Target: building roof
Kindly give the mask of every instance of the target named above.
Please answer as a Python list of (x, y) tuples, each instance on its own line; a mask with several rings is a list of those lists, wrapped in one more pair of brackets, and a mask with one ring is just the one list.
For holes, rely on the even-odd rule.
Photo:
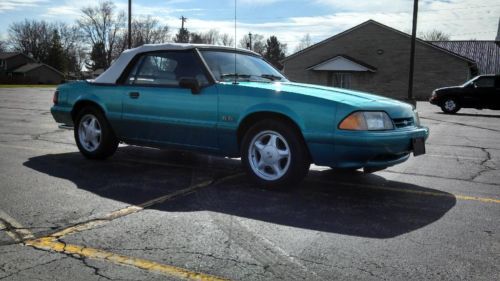
[(500, 41), (482, 41), (471, 40), (467, 41), (430, 41), (432, 44), (460, 55), (468, 58), (476, 62), (479, 74), (500, 74)]
[[(364, 22), (360, 24), (342, 32), (328, 38), (315, 44), (308, 47), (285, 58), (282, 62), (284, 62), (304, 53), (312, 50), (319, 46), (320, 46), (347, 34), (369, 24), (376, 25), (383, 28), (391, 31), (401, 35), (410, 39), (411, 35), (408, 34), (388, 26), (378, 22), (370, 19), (370, 20)], [(432, 44), (418, 38), (416, 38), (416, 42), (439, 50), (466, 61), (470, 63), (475, 63), (474, 61), (468, 58), (455, 53), (448, 50)]]
[(44, 66), (56, 72), (62, 76), (64, 76), (65, 75), (56, 69), (46, 64), (42, 63), (29, 63), (24, 65), (23, 65), (16, 69), (11, 72), (16, 73), (26, 73), (36, 69), (40, 67), (44, 67)]
[(374, 72), (378, 69), (370, 65), (361, 61), (355, 59), (346, 55), (336, 55), (334, 57), (314, 65), (307, 68), (307, 70), (324, 71), (341, 71), (362, 72)]
[(0, 52), (0, 59), (4, 59), (2, 60), (8, 59), (12, 57), (14, 57), (18, 55), (21, 55), (33, 61), (35, 61), (34, 59), (23, 53), (19, 52)]
[(136, 48), (125, 50), (111, 66), (107, 70), (94, 80), (96, 83), (100, 83), (111, 84), (116, 82), (125, 68), (129, 63), (137, 54), (145, 52), (157, 51), (166, 50), (187, 50), (197, 48), (201, 49), (206, 48), (214, 48), (228, 50), (235, 50), (252, 54), (260, 56), (260, 55), (252, 51), (246, 49), (230, 47), (226, 46), (221, 46), (202, 44), (169, 43), (163, 44), (146, 44)]

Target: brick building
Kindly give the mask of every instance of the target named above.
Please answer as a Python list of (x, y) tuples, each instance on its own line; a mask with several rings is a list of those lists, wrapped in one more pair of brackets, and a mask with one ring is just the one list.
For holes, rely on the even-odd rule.
[[(293, 81), (347, 88), (374, 93), (399, 99), (407, 98), (411, 36), (402, 32), (372, 20), (370, 20), (289, 56), (283, 60), (285, 74)], [(473, 60), (417, 38), (415, 58), (414, 87), (414, 97), (421, 100), (427, 99), (434, 89), (440, 87), (461, 84), (477, 73), (477, 66)]]

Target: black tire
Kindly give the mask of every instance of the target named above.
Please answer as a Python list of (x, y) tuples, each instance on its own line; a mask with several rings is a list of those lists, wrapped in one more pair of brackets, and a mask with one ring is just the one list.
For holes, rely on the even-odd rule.
[(353, 174), (358, 172), (358, 169), (360, 169), (360, 167), (358, 168), (342, 168), (334, 167), (330, 167), (334, 172), (338, 173)]
[(369, 167), (365, 167), (364, 166), (363, 171), (365, 174), (369, 174), (383, 170), (387, 168), (388, 167), (379, 167), (375, 168)]
[[(79, 150), (87, 159), (106, 159), (114, 154), (118, 146), (119, 142), (114, 133), (109, 123), (102, 112), (102, 111), (93, 106), (82, 108), (76, 116), (74, 124), (74, 137)], [(80, 132), (83, 128), (80, 126), (83, 118), (87, 119), (93, 117), (96, 119), (101, 132), (99, 138), (99, 143), (91, 149), (88, 148), (88, 142), (82, 143), (80, 136)]]
[[(242, 162), (249, 176), (257, 183), (266, 187), (289, 187), (298, 184), (308, 173), (311, 161), (308, 152), (307, 147), (300, 134), (295, 128), (286, 122), (272, 119), (266, 119), (258, 122), (251, 126), (244, 135), (241, 146), (241, 152)], [(257, 161), (256, 157), (262, 157), (259, 152), (252, 154), (250, 151), (250, 145), (255, 139), (261, 135), (266, 138), (265, 134), (273, 132), (279, 134), (276, 147), (286, 145), (282, 140), (285, 140), (289, 153), (288, 160), (284, 159), (278, 160), (280, 166), (284, 166), (283, 173), (279, 178), (273, 179), (269, 179), (263, 178), (264, 174), (254, 170), (251, 161)], [(281, 160), (285, 160), (286, 165), (282, 165)], [(269, 142), (264, 146), (269, 148)], [(265, 170), (272, 167), (269, 166), (263, 169)], [(270, 155), (268, 159), (273, 158)]]
[(446, 97), (441, 103), (441, 108), (444, 113), (449, 114), (454, 114), (460, 110), (461, 108), (459, 101), (455, 98), (451, 97)]

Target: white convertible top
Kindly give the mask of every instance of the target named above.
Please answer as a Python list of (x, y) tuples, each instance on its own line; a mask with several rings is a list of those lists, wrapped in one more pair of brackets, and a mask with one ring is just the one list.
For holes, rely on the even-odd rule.
[[(173, 43), (166, 43), (164, 44), (146, 44), (142, 46), (131, 49), (126, 50), (120, 55), (116, 61), (114, 61), (110, 67), (93, 81), (94, 83), (115, 84), (118, 79), (131, 60), (138, 54), (141, 53), (153, 51), (168, 50), (184, 50), (196, 48), (213, 48), (227, 50), (235, 50), (235, 47), (221, 46), (212, 45), (204, 44), (195, 44)], [(259, 55), (258, 54), (249, 50), (240, 48), (236, 48), (237, 51), (250, 53), (255, 55)]]

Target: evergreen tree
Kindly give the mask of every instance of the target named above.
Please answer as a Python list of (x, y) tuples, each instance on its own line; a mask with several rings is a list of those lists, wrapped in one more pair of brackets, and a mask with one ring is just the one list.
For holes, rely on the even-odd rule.
[(205, 38), (204, 38), (203, 34), (194, 32), (190, 33), (190, 43), (199, 44), (205, 44), (207, 43)]
[(188, 43), (190, 38), (190, 32), (185, 28), (181, 28), (178, 33), (177, 33), (175, 37), (174, 42), (179, 43)]
[(107, 58), (104, 43), (102, 42), (98, 42), (93, 45), (91, 54), (90, 55), (90, 62), (86, 62), (86, 66), (88, 69), (95, 70), (101, 68), (106, 69), (107, 63)]
[(286, 46), (286, 44), (284, 44), (280, 43), (276, 36), (272, 36), (267, 39), (265, 52), (264, 57), (267, 60), (277, 68), (281, 70), (284, 66), (279, 62), (285, 58)]
[(47, 64), (64, 73), (66, 72), (66, 60), (64, 50), (62, 46), (61, 39), (61, 38), (57, 29), (54, 29), (50, 45), (48, 52), (48, 56), (46, 62)]

